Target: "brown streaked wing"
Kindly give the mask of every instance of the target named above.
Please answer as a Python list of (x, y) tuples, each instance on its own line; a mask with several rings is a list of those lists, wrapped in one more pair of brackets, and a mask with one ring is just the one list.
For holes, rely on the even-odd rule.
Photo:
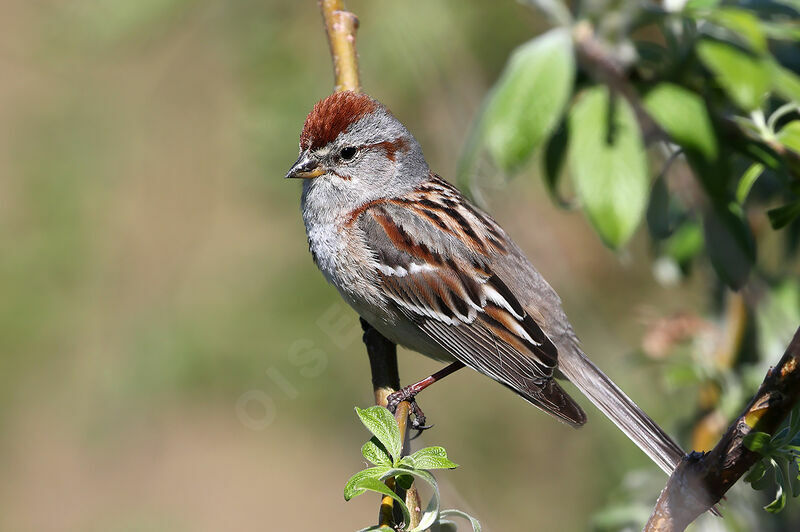
[[(488, 245), (468, 245), (458, 236), (465, 220), (452, 219), (449, 213), (454, 207), (438, 210), (436, 201), (426, 205), (435, 217), (410, 207), (399, 198), (371, 205), (357, 214), (356, 223), (363, 232), (378, 264), (377, 276), (383, 285), (384, 291), (398, 310), (419, 326), (421, 331), (463, 363), (509, 387), (529, 401), (573, 426), (585, 423), (585, 414), (551, 378), (557, 363), (557, 349), (502, 280), (491, 272), (488, 259), (480, 252)], [(482, 239), (480, 231), (473, 229), (469, 233), (471, 238)]]
[(421, 329), (462, 363), (488, 376), (509, 388), (538, 408), (575, 427), (585, 424), (586, 416), (581, 408), (559, 385), (550, 375), (536, 375), (537, 366), (530, 363), (531, 359), (496, 337), (481, 323), (477, 321), (471, 325), (452, 326), (430, 319), (418, 320)]

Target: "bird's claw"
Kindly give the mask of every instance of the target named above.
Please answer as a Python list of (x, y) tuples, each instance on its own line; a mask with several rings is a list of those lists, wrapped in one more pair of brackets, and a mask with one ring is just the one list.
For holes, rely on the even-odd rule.
[(425, 425), (426, 418), (423, 412), (419, 406), (416, 402), (412, 400), (411, 404), (411, 410), (414, 415), (414, 418), (411, 422), (411, 428), (418, 432), (410, 439), (413, 440), (420, 436), (424, 431), (433, 427), (433, 425)]
[(425, 430), (432, 428), (433, 425), (426, 425), (426, 416), (416, 401), (414, 395), (403, 389), (392, 394), (387, 397), (387, 408), (394, 415), (399, 404), (404, 401), (408, 402), (410, 407), (410, 413), (414, 415), (411, 421), (411, 428), (418, 431), (416, 435), (412, 439), (417, 438)]

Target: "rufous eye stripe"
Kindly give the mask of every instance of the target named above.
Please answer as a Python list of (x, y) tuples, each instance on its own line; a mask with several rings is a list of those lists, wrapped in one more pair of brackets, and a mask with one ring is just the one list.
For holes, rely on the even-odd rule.
[(397, 152), (406, 150), (408, 147), (408, 142), (403, 138), (398, 138), (392, 141), (385, 141), (363, 146), (363, 149), (370, 149), (379, 148), (384, 150), (385, 155), (390, 161), (395, 161)]

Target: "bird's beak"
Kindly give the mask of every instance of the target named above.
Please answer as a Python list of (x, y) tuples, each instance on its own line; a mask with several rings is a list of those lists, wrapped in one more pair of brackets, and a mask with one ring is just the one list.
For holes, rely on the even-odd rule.
[(326, 170), (315, 158), (311, 157), (307, 150), (300, 154), (297, 160), (292, 166), (285, 177), (288, 178), (299, 178), (308, 179), (315, 178), (324, 174)]

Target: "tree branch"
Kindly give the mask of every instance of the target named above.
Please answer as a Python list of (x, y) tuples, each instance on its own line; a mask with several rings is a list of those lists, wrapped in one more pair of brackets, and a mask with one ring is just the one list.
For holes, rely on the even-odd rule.
[[(360, 322), (364, 332), (363, 339), (369, 357), (375, 403), (386, 408), (388, 396), (400, 388), (396, 349), (396, 345), (383, 336), (361, 317)], [(401, 436), (402, 454), (408, 454), (407, 446), (409, 427), (407, 422), (410, 410), (410, 404), (404, 400), (398, 405), (395, 415), (400, 431)], [(394, 522), (398, 522), (394, 513), (394, 499), (388, 496), (384, 496), (381, 501), (379, 517), (379, 524), (390, 526)], [(420, 518), (420, 505), (415, 485), (412, 485), (405, 493), (406, 504), (411, 514), (412, 526), (418, 523)], [(396, 491), (393, 479), (388, 479), (387, 486)]]
[(705, 454), (693, 453), (684, 459), (671, 476), (666, 486), (660, 495), (653, 512), (644, 530), (648, 532), (669, 532), (682, 531), (701, 514), (713, 507), (736, 482), (760, 459), (760, 455), (746, 448), (743, 442), (746, 435), (753, 431), (774, 434), (800, 398), (800, 329), (799, 327), (778, 365), (770, 369), (755, 396), (739, 416), (729, 427), (714, 449)]
[[(335, 92), (350, 90), (358, 92), (360, 88), (357, 55), (355, 44), (356, 31), (359, 25), (358, 18), (351, 12), (347, 11), (342, 0), (318, 0), (325, 27), (334, 69), (335, 85)], [(396, 345), (384, 337), (361, 318), (361, 324), (364, 331), (363, 338), (369, 357), (375, 403), (386, 408), (388, 396), (400, 388), (396, 349)], [(405, 500), (411, 514), (411, 526), (417, 525), (421, 516), (419, 498), (414, 484), (404, 494), (394, 486), (394, 479), (387, 479), (387, 485), (401, 496), (405, 495)], [(400, 429), (403, 454), (407, 454), (409, 403), (401, 402), (394, 414)], [(380, 501), (379, 524), (389, 526), (399, 521), (393, 498), (386, 496)]]
[(335, 92), (350, 90), (358, 92), (360, 88), (355, 38), (358, 27), (358, 19), (353, 13), (346, 10), (342, 0), (319, 0), (318, 2), (322, 13), (333, 62), (335, 79)]
[[(334, 69), (335, 85), (335, 92), (350, 90), (356, 92), (360, 91), (358, 64), (355, 39), (359, 23), (355, 14), (346, 10), (343, 0), (318, 0), (325, 27)], [(384, 337), (361, 318), (360, 321), (364, 332), (363, 339), (369, 357), (375, 403), (386, 408), (388, 396), (400, 388), (396, 349), (396, 345)], [(408, 430), (407, 421), (410, 410), (409, 402), (401, 402), (394, 413), (400, 429), (403, 454), (407, 454)], [(389, 526), (399, 521), (393, 498), (386, 496), (382, 498), (379, 514), (379, 524)], [(416, 525), (420, 518), (420, 505), (416, 488), (413, 484), (405, 493), (405, 500), (411, 514), (412, 526)], [(394, 479), (388, 479), (386, 485), (403, 496), (402, 490), (396, 489)]]

